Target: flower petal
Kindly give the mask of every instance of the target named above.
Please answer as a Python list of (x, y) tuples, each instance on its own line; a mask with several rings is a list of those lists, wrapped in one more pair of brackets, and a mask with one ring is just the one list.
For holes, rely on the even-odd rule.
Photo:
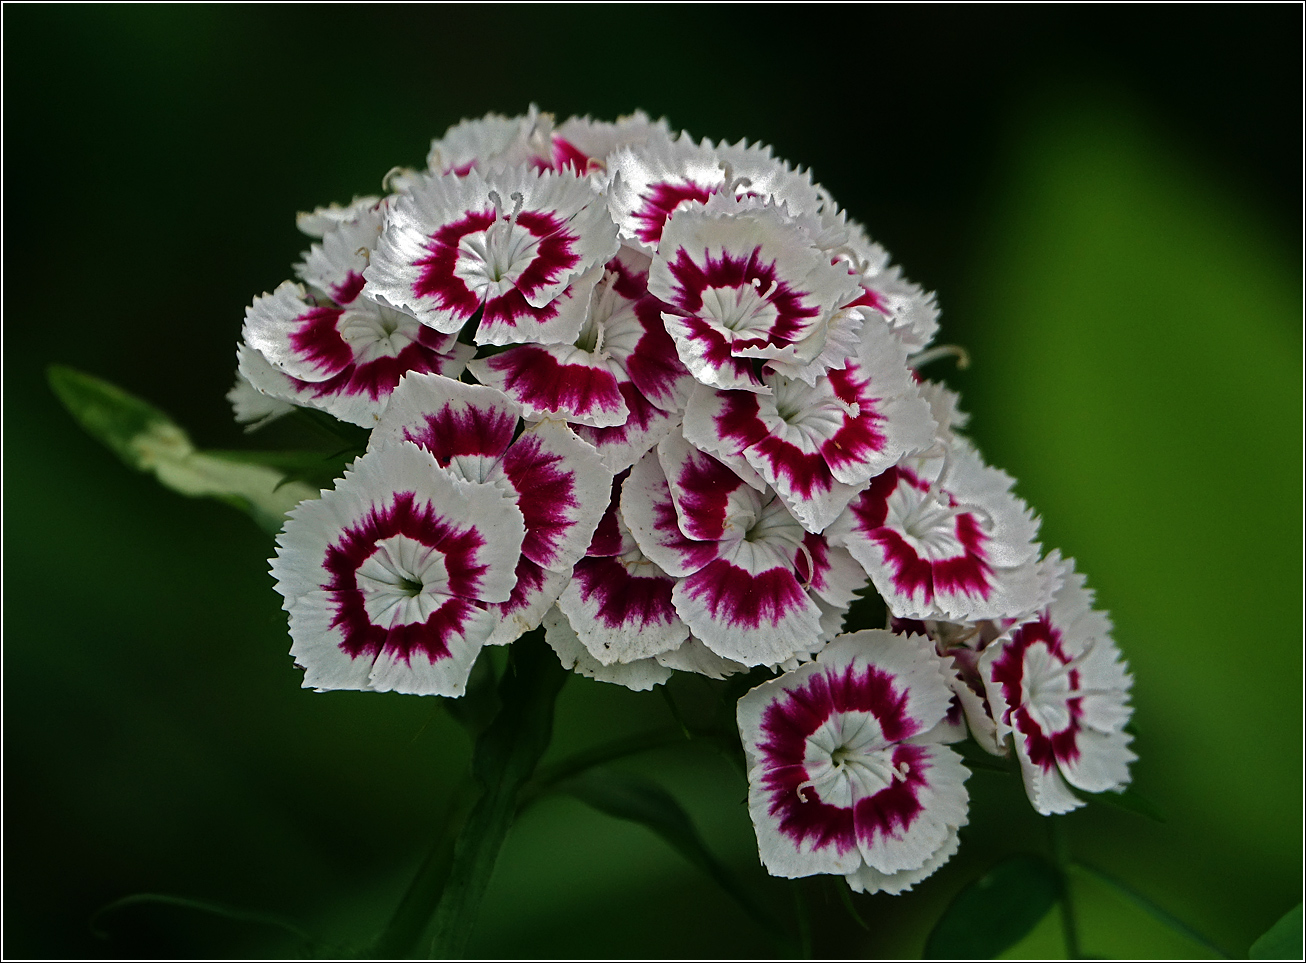
[(303, 262), (295, 266), (297, 276), (312, 288), (330, 298), (340, 305), (346, 305), (355, 300), (364, 286), (363, 272), (368, 264), (370, 253), (376, 244), (385, 218), (385, 205), (379, 202), (373, 206), (362, 210), (352, 219), (342, 221), (323, 234), (320, 243), (312, 245)]
[(846, 879), (853, 892), (875, 893), (880, 892), (896, 895), (911, 889), (915, 885), (931, 875), (956, 854), (959, 847), (959, 837), (954, 829), (936, 852), (919, 868), (885, 874), (865, 863), (857, 872), (847, 875)]
[(664, 438), (676, 431), (680, 424), (679, 415), (653, 406), (638, 390), (631, 381), (620, 381), (618, 387), (629, 413), (625, 422), (618, 426), (598, 428), (581, 425), (575, 425), (576, 434), (599, 451), (604, 466), (615, 473), (628, 469)]
[(511, 643), (525, 633), (538, 627), (547, 611), (554, 605), (570, 578), (569, 574), (549, 571), (523, 556), (518, 560), (515, 572), (516, 583), (508, 601), (490, 604), (489, 609), (495, 620), (494, 630), (486, 640), (486, 645), (499, 645)]
[(718, 556), (716, 542), (691, 540), (681, 530), (674, 501), (656, 449), (644, 455), (632, 468), (630, 475), (622, 486), (620, 505), (621, 516), (642, 552), (667, 573), (677, 577), (695, 573)]
[(558, 607), (567, 617), (578, 637), (594, 657), (604, 665), (633, 662), (677, 649), (688, 638), (688, 629), (676, 613), (672, 601), (673, 579), (666, 575), (642, 554), (630, 538), (628, 550), (619, 556), (583, 558), (575, 565), (571, 581), (558, 599)]
[(563, 425), (553, 422), (543, 422), (529, 428), (512, 445), (504, 456), (503, 473), (517, 496), (517, 503), (525, 519), (526, 534), (521, 553), (551, 571), (568, 572), (584, 554), (607, 507), (613, 476), (602, 465), (596, 451)]
[(605, 666), (592, 656), (578, 638), (567, 619), (555, 606), (545, 616), (546, 640), (558, 656), (563, 667), (597, 681), (621, 685), (636, 691), (645, 691), (666, 682), (671, 677), (671, 670), (660, 665), (654, 659), (642, 659), (628, 663), (616, 663)]
[(527, 418), (533, 420), (550, 415), (572, 422), (601, 428), (624, 425), (630, 414), (619, 385), (619, 380), (607, 363), (592, 353), (571, 345), (529, 345), (517, 346), (482, 360), (469, 363), (469, 370), (484, 384), (502, 391), (521, 405)]
[(668, 668), (705, 676), (712, 679), (722, 679), (738, 673), (747, 671), (748, 667), (740, 663), (721, 658), (691, 635), (680, 647), (655, 656), (656, 662)]
[(520, 416), (520, 406), (493, 388), (464, 384), (450, 378), (423, 374), (413, 374), (404, 378), (392, 395), (390, 404), (369, 440), (369, 451), (398, 442), (411, 442), (431, 453), (442, 467), (450, 470), (464, 480), (480, 483), (489, 480), (512, 441)]

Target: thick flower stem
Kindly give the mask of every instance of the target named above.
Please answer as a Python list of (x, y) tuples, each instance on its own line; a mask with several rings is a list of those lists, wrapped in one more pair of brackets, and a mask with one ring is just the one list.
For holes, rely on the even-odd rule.
[(1079, 942), (1077, 924), (1074, 912), (1069, 869), (1072, 863), (1068, 842), (1066, 838), (1062, 818), (1054, 816), (1048, 821), (1054, 860), (1061, 876), (1061, 919), (1067, 959), (1084, 959)]
[(452, 866), (455, 844), (462, 826), (477, 795), (469, 779), (456, 790), (441, 821), (442, 831), (418, 870), (385, 930), (373, 945), (369, 956), (379, 959), (398, 958), (414, 954), (418, 943), (432, 916), (432, 906), (437, 903), (449, 877)]
[(513, 821), (521, 788), (530, 780), (551, 739), (555, 699), (568, 676), (537, 630), (514, 642), (500, 686), (501, 710), (476, 742), (472, 763), (473, 776), (482, 792), (474, 804), (455, 843), (448, 877), (433, 912), (431, 952), (435, 958), (462, 958), (500, 850)]

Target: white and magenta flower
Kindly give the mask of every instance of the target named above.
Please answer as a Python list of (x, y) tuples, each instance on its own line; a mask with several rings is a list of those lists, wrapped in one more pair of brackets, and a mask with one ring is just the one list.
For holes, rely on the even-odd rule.
[(320, 302), (297, 283), (286, 281), (272, 293), (259, 296), (247, 311), (243, 334), (249, 351), (238, 354), (239, 372), (259, 392), (295, 405), (319, 408), (340, 419), (369, 429), (375, 425), (402, 376), (411, 371), (458, 377), (475, 350), (457, 343), (456, 336), (440, 334), (406, 314), (356, 295), (347, 304)]
[(689, 629), (676, 612), (672, 597), (675, 581), (643, 554), (618, 513), (619, 490), (627, 472), (614, 479), (611, 501), (586, 553), (573, 567), (572, 578), (557, 600), (557, 607), (567, 618), (580, 641), (594, 658), (605, 665), (651, 658), (678, 649), (689, 637)]
[(739, 703), (738, 722), (749, 765), (749, 806), (763, 864), (772, 875), (793, 878), (825, 873), (844, 875), (855, 891), (900, 893), (929, 875), (956, 851), (958, 829), (967, 822), (968, 799), (960, 757), (936, 739), (951, 696), (939, 661), (927, 639), (871, 630), (837, 638), (814, 661), (752, 690)]
[(433, 173), (465, 175), (474, 169), (484, 172), (526, 165), (533, 169), (571, 170), (580, 175), (603, 169), (605, 158), (620, 146), (642, 146), (652, 135), (666, 139), (669, 135), (666, 120), (652, 121), (640, 110), (613, 123), (573, 117), (555, 128), (554, 117), (532, 105), (526, 114), (510, 118), (493, 114), (474, 120), (465, 120), (450, 128), (443, 137), (434, 141), (428, 156), (428, 167)]
[(843, 545), (861, 563), (893, 615), (902, 618), (966, 622), (1019, 617), (1047, 604), (1056, 585), (1038, 564), (1037, 521), (1010, 489), (1014, 481), (1003, 472), (985, 465), (969, 445), (959, 439), (942, 456), (908, 457), (874, 478), (825, 532), (833, 543)]
[(665, 305), (647, 292), (648, 257), (625, 247), (606, 266), (603, 278), (593, 290), (581, 332), (572, 344), (521, 344), (471, 364), (470, 370), (482, 383), (500, 389), (520, 404), (528, 421), (551, 417), (571, 422), (577, 432), (600, 451), (608, 468), (616, 472), (627, 468), (675, 427), (692, 382), (660, 320)]
[(604, 513), (613, 476), (601, 463), (598, 452), (563, 425), (549, 420), (529, 427), (516, 437), (521, 411), (517, 404), (495, 389), (462, 383), (438, 376), (414, 375), (403, 380), (369, 442), (369, 451), (398, 443), (414, 443), (434, 457), (439, 470), (493, 494), (504, 511), (524, 517), (525, 533), (519, 556), (514, 558), (515, 578), (510, 598), (497, 600), (493, 610), (499, 622), (489, 643), (509, 643), (526, 631), (537, 626), (566, 584), (576, 562), (583, 556)]
[(809, 657), (829, 638), (822, 618), (831, 614), (818, 601), (835, 610), (846, 608), (865, 578), (849, 554), (828, 545), (822, 537), (806, 532), (773, 491), (751, 488), (724, 464), (689, 445), (679, 433), (672, 433), (637, 463), (622, 488), (620, 512), (641, 552), (676, 581), (671, 593), (674, 607), (694, 636), (720, 657), (749, 666), (781, 664), (797, 656)]
[(770, 394), (773, 390), (762, 380), (758, 369), (769, 359), (779, 359), (790, 365), (806, 365), (822, 355), (829, 319), (859, 291), (855, 277), (813, 245), (810, 238), (780, 207), (737, 204), (733, 210), (692, 205), (679, 208), (666, 223), (649, 273), (649, 291), (670, 306), (662, 317), (682, 359), (696, 380), (712, 388), (735, 389)]
[(496, 345), (529, 342), (552, 344), (574, 342), (584, 322), (591, 291), (618, 247), (615, 229), (601, 195), (586, 180), (570, 172), (534, 171), (521, 167), (483, 176), (473, 169), (464, 176), (444, 175), (425, 177), (395, 199), (387, 217), (385, 230), (365, 272), (369, 295), (404, 309), (439, 332), (455, 333), (479, 314), (476, 343)]
[(790, 214), (817, 212), (827, 203), (827, 195), (813, 183), (809, 174), (793, 169), (772, 156), (770, 148), (745, 143), (712, 145), (707, 139), (697, 144), (685, 133), (674, 140), (659, 131), (649, 131), (645, 143), (620, 147), (608, 158), (609, 204), (623, 241), (650, 253), (658, 252), (666, 225), (676, 212), (705, 202), (723, 192), (729, 200), (740, 196), (783, 204)]
[(884, 325), (873, 322), (865, 326), (857, 353), (810, 385), (778, 375), (764, 374), (761, 380), (771, 392), (765, 395), (741, 390), (718, 391), (699, 384), (685, 409), (684, 434), (690, 442), (727, 464), (746, 480), (759, 479), (778, 493), (794, 516), (810, 531), (819, 532), (831, 523), (872, 478), (897, 463), (905, 454), (929, 448), (934, 442), (935, 424), (926, 401), (919, 394), (903, 348)]
[(305, 671), (304, 686), (320, 690), (351, 689), (457, 696), (462, 695), (473, 661), (499, 621), (491, 605), (507, 600), (515, 584), (514, 567), (526, 532), (521, 512), (505, 506), (494, 491), (457, 481), (440, 470), (433, 456), (407, 442), (364, 455), (322, 499), (306, 501), (291, 512), (270, 565), (291, 620), (292, 654)]
[(1062, 583), (1050, 605), (988, 645), (980, 661), (980, 670), (993, 712), (999, 740), (1012, 736), (1029, 798), (1036, 809), (1044, 815), (1067, 812), (1084, 804), (1069, 787), (1089, 792), (1120, 791), (1129, 781), (1129, 765), (1136, 757), (1129, 747), (1131, 736), (1123, 729), (1133, 713), (1128, 700), (1132, 679), (1111, 636), (1111, 623), (1106, 614), (1093, 609), (1093, 593), (1085, 587), (1085, 578), (1074, 571), (1073, 560), (1062, 561), (1054, 552), (1043, 565), (1057, 571)]

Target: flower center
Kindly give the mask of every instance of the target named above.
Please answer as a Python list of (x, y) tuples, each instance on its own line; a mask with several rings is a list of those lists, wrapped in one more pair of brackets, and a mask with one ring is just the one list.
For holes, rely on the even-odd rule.
[(921, 557), (931, 560), (954, 558), (966, 553), (966, 547), (958, 537), (956, 520), (960, 515), (973, 513), (974, 509), (950, 504), (951, 499), (935, 485), (923, 493), (904, 478), (898, 484), (888, 500), (888, 523), (898, 528)]
[(1026, 697), (1025, 706), (1030, 715), (1046, 734), (1062, 732), (1070, 727), (1074, 717), (1069, 702), (1073, 699), (1096, 694), (1095, 690), (1080, 690), (1079, 685), (1080, 678), (1077, 670), (1092, 650), (1092, 645), (1076, 658), (1065, 662), (1042, 641), (1029, 645), (1024, 654), (1024, 672)]
[(469, 287), (485, 297), (497, 297), (514, 288), (517, 279), (533, 261), (538, 238), (516, 221), (524, 203), (522, 193), (514, 192), (510, 197), (515, 203), (511, 212), (505, 212), (503, 203), (497, 192), (491, 191), (489, 196), (496, 213), (495, 221), (485, 230), (466, 235), (459, 241), (457, 261), (452, 272)]
[(425, 621), (449, 597), (448, 572), (443, 552), (403, 535), (395, 535), (377, 542), (373, 551), (355, 572), (355, 585), (363, 597), (364, 608), (372, 624), (388, 628)]
[(848, 807), (889, 787), (895, 780), (906, 779), (909, 771), (906, 764), (894, 765), (896, 746), (886, 740), (880, 722), (870, 712), (848, 711), (835, 714), (808, 736), (804, 757), (804, 765), (809, 779), (796, 788), (801, 801), (811, 801), (813, 792), (824, 803), (834, 806)]
[(778, 316), (778, 311), (765, 296), (771, 291), (762, 292), (759, 280), (755, 279), (752, 284), (735, 287), (718, 287), (704, 289), (702, 297), (703, 309), (718, 325), (730, 332), (745, 332), (768, 331), (772, 328)]
[(337, 332), (353, 352), (355, 364), (364, 364), (383, 358), (395, 357), (416, 340), (415, 321), (387, 307), (367, 303), (359, 307), (346, 310), (337, 321)]

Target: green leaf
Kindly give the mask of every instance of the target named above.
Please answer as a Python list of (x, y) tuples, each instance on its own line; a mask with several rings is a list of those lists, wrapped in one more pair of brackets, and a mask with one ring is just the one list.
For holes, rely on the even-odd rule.
[(1228, 957), (1226, 953), (1210, 939), (1115, 876), (1080, 859), (1067, 860), (1070, 868), (1088, 875), (1111, 890), (1118, 896), (1142, 910), (1158, 922), (1222, 958)]
[(927, 939), (923, 956), (928, 959), (991, 959), (1015, 944), (1033, 929), (1059, 899), (1063, 891), (1063, 881), (1056, 869), (1042, 858), (1031, 855), (1017, 855), (1003, 861), (960, 891), (936, 924)]
[(498, 855), (516, 812), (520, 790), (531, 778), (551, 739), (555, 699), (569, 675), (543, 639), (543, 629), (536, 629), (513, 644), (500, 686), (501, 710), (476, 741), (471, 770), (482, 791), (456, 840), (451, 865), (434, 913), (431, 954), (438, 958), (463, 958), (486, 889)]
[(787, 940), (787, 936), (777, 923), (774, 914), (763, 908), (742, 886), (731, 871), (708, 849), (689, 815), (673, 797), (658, 785), (638, 775), (606, 769), (594, 768), (559, 784), (558, 788), (605, 814), (642, 825), (654, 832), (687, 860), (710, 877), (756, 922), (766, 931), (781, 940)]
[(365, 452), (361, 449), (349, 449), (331, 454), (305, 450), (282, 450), (270, 451), (248, 450), (206, 450), (206, 454), (223, 460), (241, 464), (261, 465), (280, 471), (288, 481), (301, 481), (319, 490), (332, 487), (353, 460)]
[(274, 534), (281, 529), (286, 513), (305, 499), (320, 497), (320, 489), (302, 482), (287, 480), (287, 472), (259, 462), (259, 455), (197, 450), (185, 431), (160, 410), (108, 382), (64, 366), (53, 365), (47, 370), (51, 388), (72, 416), (87, 432), (113, 450), (131, 469), (153, 474), (162, 485), (188, 497), (211, 497), (228, 503), (250, 515), (267, 532)]
[(1296, 907), (1290, 910), (1253, 943), (1249, 951), (1249, 959), (1278, 959), (1301, 960), (1303, 951), (1303, 906), (1300, 902)]

